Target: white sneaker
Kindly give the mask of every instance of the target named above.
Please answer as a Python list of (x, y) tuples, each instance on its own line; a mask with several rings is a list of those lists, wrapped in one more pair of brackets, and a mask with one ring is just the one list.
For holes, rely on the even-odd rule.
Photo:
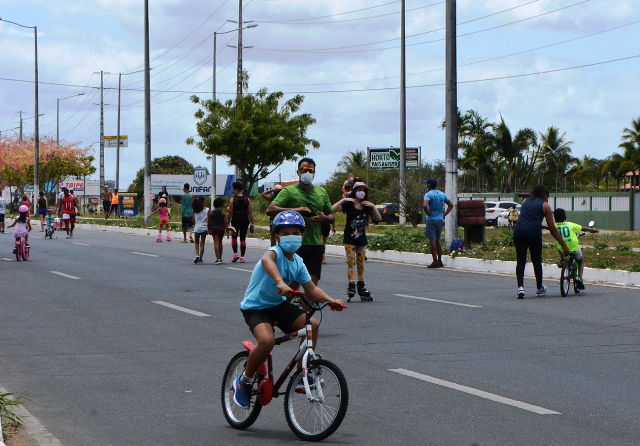
[(546, 295), (548, 289), (547, 288), (545, 285), (542, 285), (542, 287), (538, 289), (537, 288), (536, 295), (538, 296), (542, 296)]
[(517, 299), (524, 299), (525, 295), (524, 289), (523, 288), (519, 288), (517, 294)]

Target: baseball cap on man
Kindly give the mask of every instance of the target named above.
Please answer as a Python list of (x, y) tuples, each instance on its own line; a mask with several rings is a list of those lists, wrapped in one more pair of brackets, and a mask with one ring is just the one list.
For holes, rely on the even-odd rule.
[(437, 187), (437, 180), (433, 178), (430, 178), (426, 180), (426, 184), (428, 184), (432, 189), (436, 187)]

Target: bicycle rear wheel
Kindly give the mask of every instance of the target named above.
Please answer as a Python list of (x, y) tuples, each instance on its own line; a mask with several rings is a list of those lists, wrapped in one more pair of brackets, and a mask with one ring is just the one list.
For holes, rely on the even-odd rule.
[(257, 395), (252, 395), (250, 409), (244, 409), (238, 405), (233, 401), (234, 389), (234, 380), (244, 372), (249, 352), (243, 351), (235, 355), (228, 364), (224, 373), (221, 391), (221, 400), (223, 413), (227, 421), (233, 428), (240, 429), (245, 429), (251, 426), (259, 416), (262, 406), (257, 399)]
[(28, 260), (29, 258), (30, 251), (30, 247), (24, 246), (22, 252), (22, 257), (24, 261)]
[(575, 295), (580, 293), (580, 289), (576, 280), (578, 276), (579, 267), (577, 261), (574, 261), (573, 266), (573, 286)]
[[(347, 410), (349, 393), (346, 380), (341, 370), (332, 362), (322, 359), (311, 361), (308, 368), (308, 374), (315, 378), (317, 388), (310, 390), (315, 401), (309, 401), (305, 392), (296, 391), (296, 387), (302, 376), (302, 370), (295, 371), (287, 387), (284, 406), (287, 423), (296, 436), (307, 441), (319, 441), (331, 435), (340, 425), (343, 420)], [(322, 399), (318, 398), (321, 389)]]
[(571, 285), (571, 280), (573, 273), (572, 262), (565, 260), (562, 267), (561, 274), (560, 283), (560, 287), (561, 294), (564, 298), (568, 295)]

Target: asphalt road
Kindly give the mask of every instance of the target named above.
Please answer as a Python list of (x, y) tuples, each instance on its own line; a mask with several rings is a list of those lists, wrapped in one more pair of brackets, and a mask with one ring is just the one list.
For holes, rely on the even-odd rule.
[[(352, 301), (343, 313), (324, 311), (318, 352), (341, 367), (349, 382), (350, 404), (343, 425), (323, 443), (362, 445), (640, 445), (640, 294), (637, 289), (592, 285), (582, 294), (561, 299), (556, 282), (546, 282), (551, 292), (545, 297), (515, 300), (515, 278), (370, 261), (366, 263), (366, 281), (375, 302)], [(213, 245), (207, 244), (204, 265), (193, 265), (193, 244), (157, 243), (150, 237), (76, 231), (75, 239), (44, 240), (33, 232), (31, 260), (18, 263), (11, 256), (11, 235), (0, 235), (0, 280), (0, 386), (18, 395), (45, 430), (66, 446), (145, 445), (298, 444), (285, 421), (282, 398), (274, 399), (251, 428), (240, 432), (227, 426), (220, 409), (220, 382), (226, 363), (250, 335), (238, 307), (252, 270), (263, 251), (249, 249), (246, 264), (230, 264), (231, 248), (225, 247), (225, 264), (213, 266)], [(336, 298), (347, 294), (344, 259), (330, 256), (319, 285)], [(295, 350), (294, 342), (275, 348), (275, 366), (278, 373)], [(204, 316), (162, 305), (158, 301), (199, 312)], [(526, 282), (530, 297), (535, 284)]]

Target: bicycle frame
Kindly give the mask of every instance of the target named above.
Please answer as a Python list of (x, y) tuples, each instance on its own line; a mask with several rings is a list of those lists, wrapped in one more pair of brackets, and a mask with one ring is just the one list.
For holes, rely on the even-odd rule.
[[(305, 330), (299, 330), (295, 332), (285, 334), (275, 339), (275, 345), (279, 345), (293, 339), (301, 338), (305, 339), (300, 345), (298, 350), (289, 362), (276, 382), (273, 381), (273, 364), (272, 355), (270, 354), (267, 359), (258, 369), (258, 375), (263, 377), (260, 381), (258, 387), (258, 399), (263, 406), (269, 403), (273, 397), (277, 397), (284, 394), (280, 389), (291, 372), (298, 362), (302, 359), (303, 381), (307, 398), (311, 401), (317, 401), (321, 402), (325, 399), (322, 393), (321, 385), (317, 388), (319, 396), (316, 398), (312, 396), (310, 387), (308, 382), (307, 367), (310, 356), (312, 360), (320, 358), (315, 353), (313, 349), (312, 329), (311, 318), (314, 311), (307, 311), (306, 316)], [(246, 350), (251, 351), (255, 346), (251, 340), (245, 340), (242, 343)]]

